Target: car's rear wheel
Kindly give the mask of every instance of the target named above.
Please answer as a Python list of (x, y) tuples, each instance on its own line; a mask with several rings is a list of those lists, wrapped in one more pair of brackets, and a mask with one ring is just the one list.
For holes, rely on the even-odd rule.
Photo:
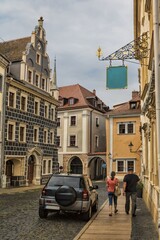
[(77, 194), (73, 187), (65, 186), (61, 186), (60, 189), (59, 187), (55, 193), (55, 198), (57, 203), (62, 206), (69, 206), (73, 204), (76, 200), (77, 198)]
[(47, 218), (48, 214), (48, 211), (45, 209), (41, 207), (39, 207), (39, 217), (42, 218)]
[(83, 213), (83, 215), (82, 216), (84, 221), (86, 221), (90, 220), (90, 219), (92, 216), (92, 207), (90, 206), (88, 211)]

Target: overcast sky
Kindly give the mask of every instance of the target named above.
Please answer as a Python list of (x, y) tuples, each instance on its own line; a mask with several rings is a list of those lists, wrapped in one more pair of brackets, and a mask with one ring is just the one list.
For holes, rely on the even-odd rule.
[[(133, 0), (47, 0), (1, 0), (0, 15), (0, 41), (5, 41), (30, 36), (38, 22), (39, 17), (43, 15), (44, 21), (44, 27), (46, 31), (46, 36), (48, 43), (47, 50), (51, 63), (51, 68), (53, 69), (55, 55), (57, 60), (57, 84), (59, 87), (78, 83), (89, 90), (96, 89), (97, 96), (107, 105), (111, 107), (116, 104), (122, 103), (131, 99), (131, 94), (133, 90), (139, 90), (138, 85), (138, 70), (139, 65), (134, 63), (124, 62), (128, 67), (128, 90), (106, 90), (106, 67), (110, 65), (108, 61), (98, 61), (96, 54), (97, 48), (101, 46), (104, 58), (133, 40)], [(116, 62), (112, 62), (112, 65), (122, 65), (121, 61)]]

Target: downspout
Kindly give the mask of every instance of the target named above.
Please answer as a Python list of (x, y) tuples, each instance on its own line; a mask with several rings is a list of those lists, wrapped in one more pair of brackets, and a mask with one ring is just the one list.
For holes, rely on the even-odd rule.
[(92, 137), (93, 133), (92, 128), (92, 117), (93, 115), (92, 114), (94, 110), (91, 110), (90, 113), (90, 153), (92, 153)]
[(157, 148), (158, 166), (158, 171), (159, 189), (158, 208), (158, 219), (159, 237), (160, 235), (160, 83), (159, 79), (160, 75), (159, 56), (159, 0), (153, 0), (153, 18), (154, 36), (154, 51), (155, 69), (155, 87), (156, 105), (155, 103), (156, 111), (156, 119), (157, 137)]

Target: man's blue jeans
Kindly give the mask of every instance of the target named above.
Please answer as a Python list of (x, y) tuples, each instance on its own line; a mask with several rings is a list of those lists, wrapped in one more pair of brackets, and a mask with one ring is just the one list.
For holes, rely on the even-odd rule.
[(130, 209), (130, 198), (132, 202), (132, 215), (135, 214), (136, 210), (136, 205), (137, 197), (137, 193), (135, 192), (126, 192), (126, 198), (125, 209), (126, 213), (129, 213)]

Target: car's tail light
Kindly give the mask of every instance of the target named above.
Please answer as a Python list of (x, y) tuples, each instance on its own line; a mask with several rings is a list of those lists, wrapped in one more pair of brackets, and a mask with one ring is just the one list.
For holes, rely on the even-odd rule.
[(87, 189), (83, 190), (82, 195), (82, 200), (84, 201), (88, 201), (89, 199), (89, 194), (87, 190), (85, 190)]
[(45, 196), (46, 194), (46, 189), (44, 187), (42, 190), (42, 196)]

